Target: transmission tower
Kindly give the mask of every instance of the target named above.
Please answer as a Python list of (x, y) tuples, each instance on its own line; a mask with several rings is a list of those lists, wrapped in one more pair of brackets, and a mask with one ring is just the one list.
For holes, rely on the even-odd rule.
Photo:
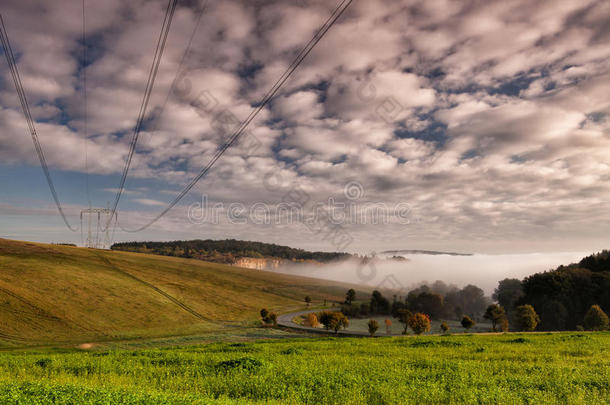
[[(112, 217), (116, 218), (116, 213), (114, 214), (109, 208), (89, 208), (80, 211), (81, 230), (83, 230), (83, 220), (86, 216), (87, 226), (87, 236), (84, 241), (84, 245), (89, 248), (102, 249), (108, 249), (111, 243), (110, 232)], [(104, 228), (101, 224), (105, 224), (108, 225)], [(94, 222), (94, 228), (91, 227)]]

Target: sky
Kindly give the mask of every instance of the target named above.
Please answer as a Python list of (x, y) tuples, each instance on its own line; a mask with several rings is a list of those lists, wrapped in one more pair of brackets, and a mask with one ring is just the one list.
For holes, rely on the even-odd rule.
[[(459, 1), (355, 0), (251, 124), (240, 144), (227, 150), (211, 170), (170, 212), (141, 232), (127, 232), (150, 222), (205, 166), (234, 130), (259, 104), (264, 95), (340, 3), (333, 1), (189, 1), (178, 3), (118, 213), (118, 223), (111, 236), (114, 241), (231, 238), (278, 243), (308, 249), (362, 253), (395, 249), (427, 249), (489, 254), (593, 252), (610, 246), (610, 3), (606, 1)], [(85, 1), (85, 42), (81, 1), (4, 0), (0, 6), (38, 133), (61, 202), (76, 233), (66, 228), (57, 212), (37, 158), (3, 54), (0, 63), (0, 237), (23, 240), (83, 243), (79, 212), (89, 207), (106, 207), (114, 201), (168, 1)], [(84, 110), (84, 73), (88, 108)]]

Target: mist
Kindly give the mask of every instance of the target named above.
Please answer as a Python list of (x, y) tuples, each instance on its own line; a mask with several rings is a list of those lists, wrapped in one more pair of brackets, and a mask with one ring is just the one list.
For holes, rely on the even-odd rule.
[(423, 283), (439, 280), (462, 287), (468, 284), (473, 284), (483, 289), (486, 295), (491, 295), (501, 279), (508, 278), (522, 278), (535, 273), (553, 269), (560, 265), (574, 263), (586, 256), (591, 252), (552, 252), (550, 253), (501, 254), (496, 255), (476, 254), (466, 256), (415, 254), (403, 255), (408, 261), (398, 261), (381, 258), (363, 266), (356, 260), (348, 260), (343, 262), (321, 265), (313, 265), (303, 264), (283, 266), (277, 270), (278, 272), (382, 288), (401, 290), (405, 293), (412, 288)]

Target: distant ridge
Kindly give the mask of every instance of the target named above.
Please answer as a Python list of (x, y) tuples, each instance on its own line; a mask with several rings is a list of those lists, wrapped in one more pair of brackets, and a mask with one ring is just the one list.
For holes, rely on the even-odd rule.
[(437, 255), (441, 255), (462, 256), (471, 256), (474, 254), (470, 253), (447, 252), (439, 251), (424, 250), (410, 249), (405, 250), (389, 250), (381, 252), (383, 254), (393, 255), (400, 254), (414, 254)]

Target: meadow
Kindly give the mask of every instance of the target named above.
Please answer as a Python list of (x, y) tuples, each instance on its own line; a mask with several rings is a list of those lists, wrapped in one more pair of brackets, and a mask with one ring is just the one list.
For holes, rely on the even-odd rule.
[(546, 404), (567, 403), (597, 404), (610, 402), (610, 332), (586, 333), (555, 333), (505, 334), (362, 338), (300, 338), (226, 342), (134, 350), (95, 348), (90, 350), (54, 349), (3, 352), (0, 356), (0, 404), (45, 403), (68, 404), (192, 404), (220, 403), (225, 404), (259, 403), (288, 404), (308, 403), (317, 404), (466, 403), (512, 403)]

